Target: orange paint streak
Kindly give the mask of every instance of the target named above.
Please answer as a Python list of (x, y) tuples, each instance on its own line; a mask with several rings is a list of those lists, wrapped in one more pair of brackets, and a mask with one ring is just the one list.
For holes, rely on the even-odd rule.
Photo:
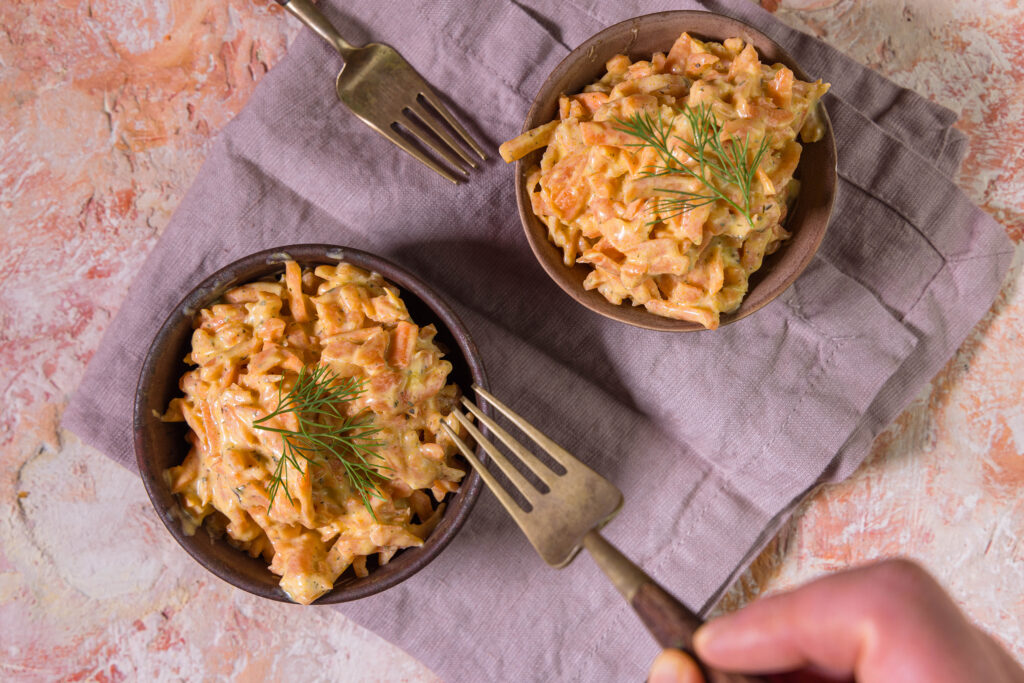
[(995, 419), (997, 426), (994, 432), (991, 448), (984, 464), (985, 484), (993, 496), (1013, 500), (1024, 491), (1024, 453), (1015, 442), (1011, 431), (1004, 416), (1000, 414)]
[[(980, 204), (1006, 227), (1008, 235), (1016, 244), (1024, 240), (1024, 195), (1011, 189), (1024, 186), (1024, 100), (1019, 95), (1019, 89), (1002, 87), (1002, 69), (992, 69), (977, 75), (986, 84), (979, 99), (968, 98), (963, 101), (965, 115), (956, 125), (973, 140), (961, 171), (961, 177), (981, 189)], [(970, 46), (964, 43), (964, 34), (985, 35), (998, 45), (998, 58), (1010, 62), (1010, 73), (1021, 73), (1024, 69), (1024, 16), (1015, 13), (997, 17), (978, 17), (967, 19), (956, 30), (944, 33), (944, 43), (958, 54), (965, 54)]]
[(149, 649), (157, 652), (183, 648), (185, 644), (185, 640), (175, 627), (168, 621), (160, 626), (157, 634), (150, 644)]

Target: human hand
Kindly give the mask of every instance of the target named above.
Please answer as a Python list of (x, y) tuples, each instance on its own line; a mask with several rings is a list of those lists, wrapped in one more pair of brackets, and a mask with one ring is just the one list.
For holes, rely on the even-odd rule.
[[(774, 677), (778, 681), (806, 682), (849, 681), (876, 683), (895, 681), (939, 683), (1024, 683), (1024, 671), (998, 643), (970, 623), (935, 580), (916, 564), (905, 560), (891, 560), (828, 576), (787, 593), (759, 600), (734, 613), (708, 622), (695, 633), (694, 650), (707, 666), (729, 672), (769, 674), (783, 672), (798, 672)], [(692, 659), (677, 650), (665, 650), (652, 665), (649, 683), (704, 683), (699, 669)]]

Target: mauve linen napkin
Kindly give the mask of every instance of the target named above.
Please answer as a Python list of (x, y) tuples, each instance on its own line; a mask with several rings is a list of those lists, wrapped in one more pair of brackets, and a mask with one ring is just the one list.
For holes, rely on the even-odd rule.
[[(796, 33), (747, 0), (462, 2), (392, 1), (353, 4), (333, 0), (320, 3), (350, 41), (392, 43), (446, 97), (490, 148), (518, 133), (530, 100), (548, 73), (572, 47), (602, 28), (632, 16), (667, 9), (708, 9), (742, 18), (777, 39), (810, 73), (834, 84), (826, 102), (836, 129), (841, 182), (832, 223), (822, 249), (804, 275), (779, 299), (752, 317), (711, 333), (659, 334), (605, 320), (577, 306), (548, 279), (529, 251), (516, 215), (511, 167), (493, 159), (464, 186), (451, 186), (365, 126), (336, 101), (332, 83), (341, 61), (322, 41), (305, 30), (222, 134), (189, 192), (143, 267), (63, 418), (66, 427), (131, 469), (131, 400), (142, 358), (159, 324), (184, 293), (210, 272), (247, 253), (289, 243), (326, 242), (374, 251), (409, 267), (453, 301), (481, 350), (494, 392), (622, 488), (627, 504), (606, 535), (696, 610), (707, 610), (811, 487), (849, 475), (865, 456), (871, 441), (940, 369), (992, 303), (1011, 260), (1011, 246), (999, 225), (971, 204), (950, 180), (964, 153), (964, 137), (950, 128), (955, 114), (895, 85), (808, 36)], [(587, 556), (558, 572), (545, 566), (486, 490), (465, 528), (446, 551), (417, 576), (383, 593), (339, 609), (408, 651), (447, 680), (640, 680), (658, 648)]]

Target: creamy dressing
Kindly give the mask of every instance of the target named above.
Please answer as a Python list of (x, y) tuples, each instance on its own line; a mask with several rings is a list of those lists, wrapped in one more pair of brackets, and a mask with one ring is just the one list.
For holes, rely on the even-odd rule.
[[(792, 180), (803, 150), (796, 137), (812, 143), (825, 135), (819, 100), (829, 85), (799, 81), (784, 64), (762, 64), (754, 47), (735, 37), (720, 43), (699, 41), (683, 33), (668, 52), (635, 62), (620, 54), (607, 61), (605, 75), (578, 94), (561, 97), (558, 118), (501, 145), (501, 154), (508, 162), (546, 145), (539, 164), (527, 172), (533, 211), (547, 227), (550, 241), (562, 250), (564, 265), (585, 264), (592, 269), (583, 283), (616, 305), (628, 301), (661, 316), (698, 322), (708, 328), (718, 327), (720, 314), (737, 310), (747, 291), (750, 276), (790, 235), (782, 225), (800, 185)], [(713, 116), (709, 125), (721, 130), (722, 154), (707, 143), (699, 148), (694, 142), (698, 132), (686, 113), (709, 111)], [(750, 186), (711, 170), (707, 163), (728, 164), (753, 171)], [(661, 150), (626, 127), (629, 122), (646, 123)], [(754, 153), (763, 145), (766, 151), (754, 167)], [(744, 144), (747, 157), (736, 156)]]
[[(397, 289), (377, 275), (343, 263), (302, 272), (289, 260), (283, 279), (245, 284), (226, 292), (222, 301), (198, 312), (188, 361), (196, 366), (181, 378), (182, 397), (173, 399), (163, 419), (187, 421), (191, 449), (182, 465), (166, 470), (166, 480), (180, 503), (183, 528), (190, 535), (201, 525), (252, 556), (263, 556), (291, 599), (306, 605), (327, 591), (347, 568), (365, 577), (369, 555), (384, 565), (399, 549), (421, 545), (443, 514), (445, 496), (456, 489), (465, 472), (453, 463), (455, 448), (440, 428), (458, 398), (457, 386), (446, 383), (451, 366), (434, 343), (434, 326), (421, 327), (412, 321)], [(303, 472), (286, 466), (282, 486), (271, 505), (269, 489), (284, 446), (282, 435), (254, 427), (254, 422), (273, 412), (301, 369), (325, 365), (338, 377), (363, 381), (363, 392), (343, 406), (349, 417), (371, 420), (378, 459), (370, 459), (380, 475), (379, 496), (368, 497), (369, 509), (348, 479), (342, 462), (326, 454), (303, 464)], [(294, 429), (297, 422), (293, 413), (283, 413), (271, 419), (275, 428)]]

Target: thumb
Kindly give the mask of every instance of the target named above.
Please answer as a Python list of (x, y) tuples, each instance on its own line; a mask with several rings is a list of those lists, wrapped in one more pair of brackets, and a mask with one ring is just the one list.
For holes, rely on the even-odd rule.
[(654, 660), (649, 674), (648, 683), (705, 683), (699, 668), (692, 658), (679, 650), (671, 649), (666, 649)]

